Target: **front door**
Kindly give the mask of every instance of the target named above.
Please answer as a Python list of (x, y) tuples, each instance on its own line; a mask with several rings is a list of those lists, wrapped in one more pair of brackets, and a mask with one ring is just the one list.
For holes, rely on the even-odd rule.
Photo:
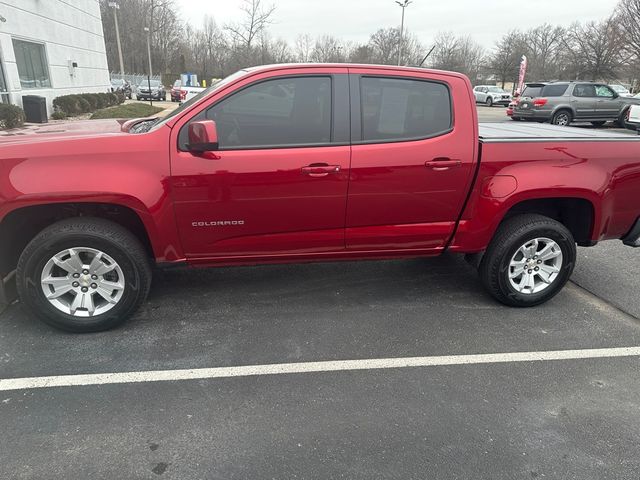
[(197, 260), (218, 257), (270, 257), (344, 250), (344, 226), (350, 155), (348, 140), (348, 82), (345, 69), (336, 75), (336, 69), (327, 70), (306, 68), (304, 75), (262, 74), (222, 99), (215, 99), (210, 106), (193, 118), (216, 121), (219, 138), (219, 148), (214, 159), (207, 159), (193, 155), (184, 148), (188, 123), (182, 127), (177, 149), (172, 158), (172, 186), (176, 215), (184, 250), (188, 258)]
[(595, 85), (596, 95), (596, 116), (604, 118), (616, 119), (619, 116), (623, 101), (620, 97), (616, 95), (610, 87), (606, 85)]
[(441, 250), (452, 233), (464, 202), (474, 170), (475, 161), (477, 121), (473, 105), (463, 100), (453, 103), (451, 94), (453, 90), (462, 92), (468, 88), (463, 79), (442, 74), (424, 74), (416, 73), (411, 76), (389, 76), (374, 69), (355, 70), (352, 76), (352, 129), (354, 135), (347, 214), (346, 244), (349, 250)]

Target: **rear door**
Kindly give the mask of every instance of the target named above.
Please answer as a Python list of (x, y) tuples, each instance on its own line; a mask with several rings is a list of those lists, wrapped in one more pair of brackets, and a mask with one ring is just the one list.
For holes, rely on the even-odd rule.
[[(422, 73), (390, 74), (385, 70), (363, 69), (350, 69), (352, 104), (352, 158), (346, 220), (346, 247), (351, 250), (438, 250), (443, 248), (452, 233), (467, 193), (474, 168), (477, 142), (477, 120), (473, 99), (468, 96), (469, 88), (463, 79), (442, 74)], [(453, 92), (461, 92), (460, 98), (453, 98)]]
[(585, 119), (597, 117), (596, 110), (596, 92), (594, 84), (576, 84), (574, 87), (571, 103), (575, 113), (575, 119)]

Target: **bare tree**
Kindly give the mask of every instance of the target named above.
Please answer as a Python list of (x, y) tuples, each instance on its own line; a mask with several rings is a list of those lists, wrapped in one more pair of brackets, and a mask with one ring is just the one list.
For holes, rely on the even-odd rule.
[(317, 39), (313, 50), (311, 54), (311, 60), (315, 62), (326, 63), (334, 63), (343, 62), (345, 59), (344, 44), (337, 38), (329, 35), (325, 35)]
[[(389, 64), (394, 65), (397, 63), (398, 47), (400, 40), (400, 28), (387, 28), (385, 29), (380, 29), (371, 35), (369, 42), (372, 63)], [(423, 48), (414, 35), (405, 30), (402, 36), (402, 53), (401, 64), (416, 64)]]
[(272, 5), (268, 7), (264, 7), (261, 0), (243, 0), (243, 4), (240, 8), (244, 14), (244, 18), (239, 24), (229, 25), (225, 27), (231, 34), (234, 41), (244, 46), (245, 48), (250, 49), (255, 38), (261, 34), (272, 21), (272, 17), (276, 7)]
[(574, 23), (569, 29), (563, 42), (568, 56), (568, 68), (567, 74), (576, 79), (604, 80), (615, 79), (623, 60), (621, 54), (623, 42), (620, 28), (613, 17), (600, 22), (591, 22), (584, 24)]
[(297, 61), (303, 63), (310, 62), (314, 46), (314, 41), (310, 34), (301, 34), (296, 38), (295, 45), (295, 53)]
[(529, 70), (528, 75), (536, 80), (550, 80), (558, 77), (560, 69), (560, 58), (566, 33), (563, 27), (555, 26), (548, 24), (543, 24), (524, 33), (523, 37), (527, 47), (526, 52), (528, 58)]
[(454, 71), (460, 72), (465, 74), (474, 82), (478, 79), (486, 54), (484, 48), (473, 41), (470, 37), (464, 36), (456, 36), (450, 32), (440, 32), (435, 39), (435, 49), (431, 61), (431, 66), (438, 69)]
[(526, 40), (520, 31), (514, 30), (504, 35), (497, 44), (493, 53), (489, 61), (490, 71), (495, 75), (504, 89), (506, 82), (516, 82), (518, 78), (519, 66), (521, 60), (521, 56), (526, 53), (528, 48)]
[(621, 0), (617, 8), (616, 15), (616, 19), (621, 26), (624, 32), (626, 47), (636, 60), (640, 60), (640, 0)]

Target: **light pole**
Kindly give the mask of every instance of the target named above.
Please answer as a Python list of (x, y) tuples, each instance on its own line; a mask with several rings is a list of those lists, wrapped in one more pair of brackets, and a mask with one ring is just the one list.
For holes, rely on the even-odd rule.
[(397, 60), (398, 67), (401, 63), (402, 51), (403, 36), (404, 24), (405, 10), (408, 5), (412, 3), (412, 0), (404, 0), (400, 1), (396, 0), (396, 2), (402, 9), (401, 25), (399, 42), (398, 51), (398, 62)]
[(123, 58), (119, 30), (117, 14), (117, 10), (119, 9), (119, 4), (115, 1), (110, 1), (108, 4), (109, 7), (113, 8), (114, 12), (114, 16), (115, 28), (117, 44), (119, 58), (120, 72), (121, 76), (124, 76), (124, 71)]
[(150, 28), (144, 26), (144, 30), (147, 34), (147, 40), (148, 62), (148, 85), (150, 105), (152, 106), (153, 104), (152, 92), (151, 88), (150, 79), (152, 75), (152, 64), (151, 60), (150, 41)]

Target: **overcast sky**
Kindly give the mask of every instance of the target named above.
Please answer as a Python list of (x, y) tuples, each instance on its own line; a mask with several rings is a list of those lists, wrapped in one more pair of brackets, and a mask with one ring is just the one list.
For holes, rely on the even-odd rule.
[[(458, 34), (468, 34), (484, 46), (490, 48), (504, 33), (514, 28), (526, 29), (546, 22), (563, 25), (568, 25), (577, 20), (582, 21), (599, 20), (611, 14), (619, 0), (531, 0), (523, 2), (508, 0), (414, 0), (406, 10), (405, 25), (427, 46), (438, 31), (452, 31)], [(355, 42), (365, 42), (371, 34), (379, 28), (400, 25), (401, 8), (392, 0), (262, 0), (267, 5), (275, 4), (274, 24), (270, 26), (271, 36), (284, 38), (292, 43), (300, 33), (308, 33), (314, 36), (329, 34)], [(219, 26), (239, 20), (241, 0), (177, 0), (184, 19), (196, 26), (201, 26), (204, 14), (212, 15)]]

